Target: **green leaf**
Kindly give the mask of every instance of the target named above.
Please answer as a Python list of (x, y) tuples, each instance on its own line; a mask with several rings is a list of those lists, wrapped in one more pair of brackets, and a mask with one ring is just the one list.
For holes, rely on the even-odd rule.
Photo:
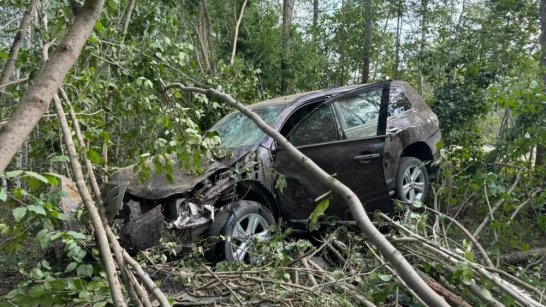
[(7, 191), (5, 189), (0, 187), (0, 201), (5, 202), (7, 199)]
[(45, 293), (46, 292), (44, 287), (41, 285), (37, 285), (33, 287), (28, 291), (28, 295), (33, 298), (37, 298), (43, 296)]
[(101, 160), (101, 158), (100, 154), (96, 151), (92, 149), (89, 149), (87, 152), (87, 158), (94, 164), (100, 164)]
[(51, 163), (62, 163), (67, 162), (69, 161), (69, 157), (65, 155), (57, 155), (59, 156), (55, 156), (48, 161)]
[(47, 178), (37, 173), (30, 171), (25, 171), (24, 174), (25, 177), (30, 177), (38, 180), (46, 184), (50, 183), (49, 182)]
[(59, 179), (60, 179), (63, 177), (59, 175), (54, 173), (44, 173), (43, 176), (47, 179), (49, 184), (53, 186), (58, 186), (59, 184)]
[(17, 170), (13, 171), (10, 171), (5, 173), (6, 178), (8, 179), (20, 176), (20, 175), (24, 173), (23, 172), (22, 170)]
[(74, 238), (74, 239), (79, 240), (85, 240), (86, 238), (85, 234), (78, 232), (73, 231), (69, 231), (66, 233)]
[(119, 1), (117, 0), (107, 0), (107, 4), (108, 8), (113, 9), (113, 10), (117, 9), (118, 5), (119, 5)]
[(47, 214), (42, 206), (34, 205), (30, 205), (28, 206), (27, 207), (28, 211), (30, 211), (36, 213), (36, 214), (45, 216)]
[(25, 207), (19, 207), (12, 210), (12, 213), (14, 217), (16, 222), (20, 222), (25, 215), (27, 211), (27, 208)]
[(93, 274), (93, 269), (92, 265), (88, 264), (82, 264), (78, 266), (77, 271), (78, 276), (87, 277), (91, 277)]
[(383, 281), (385, 282), (389, 282), (388, 281), (392, 280), (392, 276), (387, 274), (378, 274), (378, 278)]
[(323, 215), (329, 206), (329, 199), (324, 199), (316, 206), (314, 210), (311, 214), (310, 216), (311, 224), (313, 225), (317, 224), (319, 217)]
[(75, 262), (71, 262), (65, 269), (65, 273), (73, 271), (75, 268), (76, 270), (77, 264), (76, 262)]

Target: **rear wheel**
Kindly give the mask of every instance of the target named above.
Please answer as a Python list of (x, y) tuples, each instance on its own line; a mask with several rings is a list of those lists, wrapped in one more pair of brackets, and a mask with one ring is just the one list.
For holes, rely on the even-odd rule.
[(396, 196), (399, 200), (410, 203), (424, 202), (429, 188), (429, 180), (426, 168), (423, 162), (417, 158), (413, 157), (401, 157), (400, 159), (396, 177), (396, 188), (395, 190)]
[(270, 237), (269, 229), (275, 222), (273, 215), (269, 210), (259, 203), (251, 201), (242, 200), (231, 204), (221, 210), (216, 216), (211, 228), (211, 235), (216, 241), (213, 245), (210, 255), (213, 261), (219, 261), (225, 260), (229, 262), (234, 261), (242, 261), (250, 263), (256, 262), (260, 257), (257, 253), (256, 244), (257, 240), (266, 240)]

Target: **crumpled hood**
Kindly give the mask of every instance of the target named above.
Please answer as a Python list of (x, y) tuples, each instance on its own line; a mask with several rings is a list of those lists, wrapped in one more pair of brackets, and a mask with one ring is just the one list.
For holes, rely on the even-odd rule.
[(214, 160), (210, 159), (203, 159), (201, 166), (204, 171), (199, 175), (189, 171), (182, 165), (174, 162), (172, 176), (173, 178), (172, 183), (168, 180), (165, 173), (156, 174), (154, 164), (151, 159), (146, 162), (146, 166), (153, 170), (150, 178), (144, 182), (139, 182), (138, 173), (134, 173), (134, 165), (126, 167), (120, 169), (111, 176), (110, 181), (123, 182), (129, 182), (125, 193), (145, 199), (155, 200), (165, 198), (177, 194), (188, 192), (196, 185), (220, 170), (229, 168), (244, 156), (249, 153), (249, 149), (241, 149), (239, 150), (232, 150), (229, 155), (223, 158)]

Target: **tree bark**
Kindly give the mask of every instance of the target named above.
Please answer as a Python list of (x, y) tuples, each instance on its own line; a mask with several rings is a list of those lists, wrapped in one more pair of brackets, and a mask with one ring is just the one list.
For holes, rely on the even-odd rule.
[(347, 33), (346, 13), (347, 9), (347, 4), (346, 0), (341, 0), (341, 26), (339, 29), (339, 55), (338, 74), (337, 85), (342, 86), (346, 85), (345, 72), (346, 65), (345, 61), (346, 55)]
[[(542, 67), (543, 71), (542, 79), (545, 86), (546, 86), (546, 69), (545, 71), (546, 65), (546, 0), (540, 0), (540, 27), (541, 31), (540, 35), (541, 55), (540, 63)], [(546, 167), (546, 147), (542, 144), (538, 144), (536, 151), (536, 165)]]
[[(313, 24), (312, 22), (313, 31), (316, 32), (318, 27), (319, 11), (319, 0), (313, 0)], [(313, 38), (316, 39), (316, 37)]]
[(247, 108), (227, 94), (211, 89), (206, 89), (191, 87), (186, 87), (180, 84), (174, 83), (165, 88), (178, 88), (184, 91), (200, 93), (221, 99), (245, 115), (250, 119), (265, 133), (274, 139), (286, 152), (289, 156), (300, 164), (308, 173), (308, 174), (327, 187), (335, 194), (344, 199), (360, 229), (367, 237), (371, 243), (375, 245), (396, 270), (400, 276), (413, 291), (425, 302), (431, 306), (449, 306), (444, 299), (432, 290), (423, 280), (412, 266), (404, 257), (385, 237), (374, 225), (368, 216), (363, 205), (355, 194), (347, 187), (335, 178), (328, 174), (295, 147), (283, 136), (279, 132), (268, 125), (254, 112)]
[(34, 11), (36, 10), (38, 0), (31, 0), (29, 5), (22, 18), (20, 25), (10, 49), (8, 59), (4, 67), (0, 76), (0, 94), (5, 93), (7, 86), (8, 85), (4, 86), (9, 80), (13, 72), (15, 65), (21, 46), (23, 39), (24, 38), (32, 20)]
[[(122, 278), (128, 289), (129, 294), (131, 294), (132, 299), (135, 304), (141, 300), (144, 306), (151, 306), (147, 293), (142, 288), (135, 279), (132, 271), (126, 271), (125, 262), (129, 257), (132, 260), (131, 267), (141, 266), (128, 255), (124, 255), (124, 250), (120, 245), (115, 235), (108, 224), (108, 220), (104, 211), (104, 205), (101, 193), (91, 162), (87, 157), (83, 157), (87, 169), (92, 189), (97, 199), (98, 211), (103, 227), (117, 263), (120, 269)], [(65, 92), (61, 86), (60, 91), (63, 98), (69, 106), (69, 113), (73, 124), (75, 136), (82, 147), (84, 142), (79, 123), (68, 98)], [(164, 307), (169, 306), (167, 298), (159, 289), (152, 288), (148, 290), (153, 293), (159, 301), (160, 306)], [(153, 282), (147, 273), (138, 273), (139, 277), (148, 288)], [(132, 293), (133, 286), (137, 293)], [(62, 116), (64, 112), (61, 105)], [(141, 297), (135, 297), (136, 294)]]
[(135, 0), (130, 0), (128, 7), (128, 10), (126, 16), (122, 34), (122, 38), (121, 41), (124, 41), (124, 39), (128, 31), (128, 28), (131, 20), (133, 9), (134, 11), (135, 5)]
[(419, 50), (419, 69), (418, 92), (421, 96), (423, 92), (424, 82), (424, 52), (426, 40), (427, 24), (428, 0), (421, 0), (421, 36)]
[(400, 0), (397, 4), (397, 20), (396, 35), (395, 56), (395, 62), (393, 66), (394, 76), (395, 80), (399, 79), (400, 65), (400, 56), (401, 34), (402, 22), (403, 10), (402, 12), (403, 6), (403, 4)]
[(290, 47), (290, 29), (292, 22), (293, 4), (293, 0), (283, 0), (283, 16), (282, 39), (282, 48), (281, 63), (281, 67), (280, 94), (286, 94), (288, 90), (288, 73), (289, 69)]
[(198, 36), (200, 43), (204, 61), (206, 71), (210, 71), (212, 68), (211, 60), (210, 35), (210, 23), (206, 6), (206, 0), (200, 0), (198, 6), (199, 15), (198, 18)]
[(77, 59), (101, 12), (105, 0), (86, 0), (84, 5), (75, 9), (75, 17), (72, 24), (69, 28), (60, 44), (50, 58), (44, 65), (37, 77), (35, 83), (27, 89), (16, 111), (0, 133), (0, 173), (4, 171), (14, 156), (48, 108), (50, 102), (62, 83), (66, 75)]
[(366, 0), (365, 5), (366, 23), (364, 31), (364, 37), (363, 56), (362, 79), (362, 83), (369, 83), (370, 67), (371, 46), (371, 42), (373, 27), (373, 4), (372, 0)]
[(113, 258), (109, 246), (107, 235), (98, 211), (86, 185), (83, 173), (71, 134), (59, 97), (55, 94), (53, 98), (64, 138), (77, 187), (90, 218), (95, 232), (95, 237), (100, 253), (103, 266), (105, 270), (111, 293), (113, 302), (115, 306), (126, 306), (123, 297), (121, 285), (118, 276)]
[(243, 4), (242, 5), (238, 19), (236, 23), (232, 51), (230, 62), (230, 65), (233, 65), (234, 63), (236, 53), (238, 36), (240, 24), (242, 20), (244, 13), (245, 8), (247, 4), (248, 0), (244, 0)]

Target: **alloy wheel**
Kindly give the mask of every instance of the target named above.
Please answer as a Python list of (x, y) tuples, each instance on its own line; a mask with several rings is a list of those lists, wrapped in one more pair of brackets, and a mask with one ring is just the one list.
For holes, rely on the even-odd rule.
[(408, 202), (422, 201), (424, 194), (426, 181), (425, 176), (421, 167), (417, 165), (412, 165), (405, 170), (403, 177), (402, 188), (403, 186), (403, 194)]
[(238, 220), (233, 230), (231, 238), (231, 250), (233, 258), (239, 261), (243, 261), (247, 259), (251, 262), (255, 261), (255, 255), (253, 255), (251, 251), (255, 244), (257, 239), (265, 239), (269, 238), (269, 223), (263, 216), (255, 213), (250, 213)]

